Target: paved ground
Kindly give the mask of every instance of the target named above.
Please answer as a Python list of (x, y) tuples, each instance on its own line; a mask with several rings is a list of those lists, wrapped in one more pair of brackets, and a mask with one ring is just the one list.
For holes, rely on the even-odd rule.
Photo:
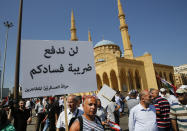
[[(120, 118), (120, 125), (123, 130), (124, 131), (128, 131), (128, 118), (127, 114), (123, 116)], [(27, 126), (27, 131), (34, 131), (35, 130), (36, 118), (37, 117), (33, 117), (32, 122), (31, 124)]]

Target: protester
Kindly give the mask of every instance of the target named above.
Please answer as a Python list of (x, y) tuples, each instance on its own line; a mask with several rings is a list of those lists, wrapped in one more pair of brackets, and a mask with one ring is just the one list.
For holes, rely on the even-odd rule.
[(56, 107), (54, 103), (54, 97), (49, 97), (49, 98), (48, 102), (49, 100), (48, 104), (49, 103), (47, 108), (46, 106), (47, 110), (47, 114), (43, 121), (44, 122), (46, 122), (47, 118), (49, 121), (49, 131), (56, 131), (56, 126), (55, 125), (58, 119), (58, 116)]
[(115, 100), (116, 104), (120, 107), (119, 110), (120, 115), (119, 113), (120, 117), (122, 114), (123, 109), (122, 108), (122, 102), (123, 102), (120, 96), (120, 92), (118, 90), (115, 96)]
[(110, 121), (115, 123), (119, 125), (119, 112), (120, 106), (115, 103), (115, 97), (113, 97), (111, 101), (107, 106), (106, 108), (107, 114), (107, 121)]
[(7, 115), (6, 110), (4, 109), (0, 109), (0, 131), (15, 131), (15, 130), (14, 126), (11, 125), (7, 118), (8, 118)]
[(60, 110), (59, 101), (59, 97), (58, 96), (54, 96), (54, 103), (56, 110), (57, 115), (58, 117), (61, 111)]
[(129, 131), (157, 131), (156, 116), (156, 111), (154, 106), (149, 104), (151, 103), (151, 99), (150, 95), (148, 91), (142, 91), (139, 95), (140, 99), (140, 103), (131, 109), (129, 119)]
[(16, 130), (17, 131), (26, 131), (27, 125), (27, 123), (31, 123), (32, 119), (32, 117), (30, 111), (30, 110), (25, 108), (25, 102), (22, 100), (20, 100), (19, 103), (19, 108), (16, 108), (10, 109), (9, 114), (10, 112), (9, 116), (13, 116), (14, 120), (14, 126)]
[(106, 123), (106, 110), (102, 107), (100, 99), (97, 99), (97, 111), (96, 115), (100, 118), (103, 125), (107, 124)]
[(60, 112), (64, 111), (64, 96), (61, 96), (59, 100), (59, 108)]
[(31, 111), (31, 100), (29, 99), (26, 100), (26, 106), (25, 104), (26, 109), (30, 109)]
[(131, 91), (129, 97), (130, 95), (130, 99), (128, 100), (127, 100), (126, 104), (127, 102), (128, 111), (130, 114), (130, 110), (135, 106), (138, 104), (139, 104), (139, 100), (135, 98), (137, 98), (137, 93), (135, 91)]
[[(47, 112), (49, 103), (48, 101), (48, 97), (44, 97), (42, 101), (43, 106), (44, 104), (45, 117), (47, 116)], [(44, 118), (46, 120), (41, 121), (45, 124), (44, 125), (43, 131), (47, 131), (49, 126), (49, 120), (47, 117), (46, 119)]]
[[(67, 111), (68, 121), (68, 126), (69, 124), (69, 123), (71, 119), (71, 118), (81, 116), (83, 113), (84, 112), (78, 109), (77, 108), (77, 102), (78, 102), (75, 95), (70, 95), (69, 97), (68, 95), (67, 102), (68, 107)], [(57, 131), (64, 130), (65, 130), (66, 126), (65, 123), (66, 125), (65, 120), (65, 111), (64, 111), (62, 112), (61, 112), (56, 125)]]
[(154, 105), (156, 109), (156, 113), (157, 119), (156, 117), (157, 123), (158, 131), (170, 131), (171, 123), (169, 116), (170, 112), (170, 105), (167, 99), (163, 98), (160, 96), (159, 95), (159, 91), (155, 89), (153, 89), (150, 93), (153, 100)]
[(82, 102), (82, 96), (76, 96), (77, 102), (78, 100), (77, 105), (78, 109), (79, 109), (83, 111)]
[(177, 92), (178, 100), (180, 102), (176, 103), (175, 103), (171, 106), (170, 115), (172, 126), (174, 131), (186, 131), (187, 129), (187, 90), (185, 89), (179, 88), (178, 90), (177, 88), (176, 94)]
[(90, 130), (99, 131), (104, 131), (104, 129), (100, 120), (99, 117), (96, 116), (97, 108), (97, 101), (95, 97), (93, 96), (86, 96), (84, 99), (83, 103), (84, 115), (83, 113), (82, 117), (78, 117), (78, 118), (82, 118), (82, 122), (81, 123), (80, 119), (76, 119), (72, 125), (71, 124), (70, 131), (86, 131)]
[(178, 102), (177, 98), (173, 95), (169, 93), (166, 92), (168, 91), (164, 88), (162, 88), (160, 89), (161, 97), (162, 97), (166, 99), (167, 99), (171, 106), (173, 103), (178, 103)]
[(37, 115), (36, 122), (36, 128), (35, 126), (36, 129), (34, 130), (39, 131), (40, 128), (41, 130), (42, 131), (43, 130), (45, 122), (44, 124), (43, 122), (43, 118), (44, 120), (46, 113), (45, 115), (45, 110), (44, 106), (42, 102), (42, 98), (39, 98), (39, 102), (35, 105), (35, 111)]
[(138, 91), (134, 89), (133, 89), (129, 91), (127, 96), (126, 96), (124, 101), (126, 102), (126, 101), (130, 99), (130, 96), (131, 92), (136, 93), (136, 99), (139, 100), (139, 98)]

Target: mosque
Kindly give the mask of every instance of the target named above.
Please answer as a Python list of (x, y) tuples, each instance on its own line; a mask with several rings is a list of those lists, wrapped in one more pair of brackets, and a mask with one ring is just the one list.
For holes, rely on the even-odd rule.
[[(134, 57), (132, 47), (132, 45), (130, 41), (130, 37), (128, 33), (128, 26), (126, 23), (125, 17), (120, 0), (118, 0), (118, 16), (120, 23), (120, 28), (123, 45), (124, 53), (124, 55), (122, 55), (120, 48), (117, 44), (109, 40), (103, 40), (97, 43), (94, 47), (95, 66), (96, 70), (97, 85), (98, 89), (102, 89), (100, 88), (105, 84), (117, 91), (127, 92), (132, 89), (140, 90), (153, 88), (158, 89), (163, 86), (161, 82), (156, 76), (159, 76), (164, 79), (173, 84), (175, 84), (175, 82), (173, 78), (174, 76), (174, 71), (173, 66), (166, 65), (153, 63), (152, 59), (152, 55), (150, 53), (146, 53), (142, 56)], [(78, 40), (76, 33), (75, 21), (74, 16), (72, 11), (71, 18), (71, 40), (75, 41)], [(88, 40), (91, 41), (91, 36), (89, 31), (88, 36)]]

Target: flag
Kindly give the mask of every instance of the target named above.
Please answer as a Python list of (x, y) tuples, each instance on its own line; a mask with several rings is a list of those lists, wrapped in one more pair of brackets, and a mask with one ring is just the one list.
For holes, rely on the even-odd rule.
[(174, 94), (176, 95), (176, 90), (177, 88), (169, 82), (162, 78), (158, 76), (156, 77), (159, 78), (164, 85)]
[(122, 131), (122, 130), (119, 125), (113, 122), (109, 121), (108, 123), (110, 127), (111, 128), (115, 130), (116, 131)]

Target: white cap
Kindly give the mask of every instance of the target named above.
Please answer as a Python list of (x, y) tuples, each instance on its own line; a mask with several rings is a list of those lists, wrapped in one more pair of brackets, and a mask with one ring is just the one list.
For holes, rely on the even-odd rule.
[(165, 92), (167, 90), (165, 88), (161, 88), (160, 91), (161, 92)]
[(182, 88), (178, 88), (176, 91), (176, 93), (187, 93), (187, 90)]

